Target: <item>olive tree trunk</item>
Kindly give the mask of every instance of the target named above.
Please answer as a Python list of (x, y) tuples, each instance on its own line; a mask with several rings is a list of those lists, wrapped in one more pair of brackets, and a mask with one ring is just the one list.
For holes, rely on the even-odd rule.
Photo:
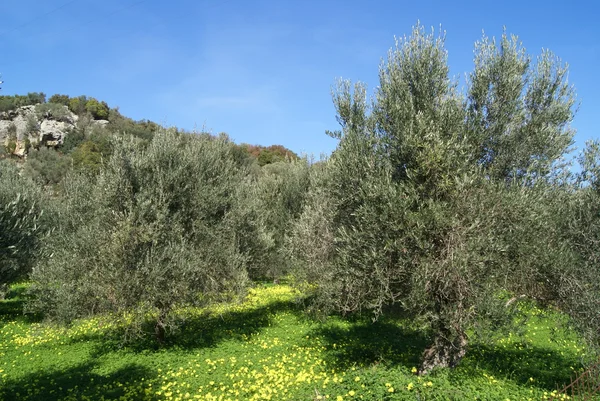
[(441, 329), (436, 335), (432, 343), (423, 353), (421, 365), (418, 371), (418, 375), (424, 375), (436, 368), (451, 368), (456, 367), (465, 355), (467, 350), (468, 343), (466, 334), (462, 330), (456, 331), (445, 329)]

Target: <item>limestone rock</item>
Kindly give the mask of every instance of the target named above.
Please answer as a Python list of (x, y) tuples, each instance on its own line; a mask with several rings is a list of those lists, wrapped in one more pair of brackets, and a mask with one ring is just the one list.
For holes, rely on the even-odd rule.
[(21, 158), (22, 158), (26, 155), (27, 151), (26, 145), (25, 141), (18, 140), (16, 143), (16, 147), (13, 153), (15, 155)]
[(97, 126), (104, 127), (106, 127), (109, 123), (109, 121), (107, 120), (93, 120), (92, 123), (93, 124)]
[(21, 139), (26, 136), (27, 124), (27, 120), (31, 114), (35, 119), (35, 106), (25, 106), (18, 109), (0, 113), (0, 139), (5, 139), (9, 134), (10, 128), (14, 125), (16, 132), (17, 139)]
[[(78, 120), (78, 116), (70, 111), (66, 106), (58, 106), (60, 113), (53, 114), (49, 111), (31, 106), (26, 106), (13, 110), (0, 113), (0, 144), (8, 145), (12, 138), (14, 150), (12, 153), (23, 158), (27, 150), (25, 144), (27, 140), (33, 143), (37, 143), (52, 147), (56, 147), (63, 144), (65, 136), (70, 129), (75, 127)], [(36, 130), (31, 130), (31, 121), (37, 124)], [(101, 122), (100, 125), (104, 125), (108, 122)]]
[(69, 128), (73, 127), (75, 125), (60, 121), (47, 120), (43, 120), (40, 126), (39, 143), (49, 147), (55, 147), (59, 146), (63, 144), (65, 135)]

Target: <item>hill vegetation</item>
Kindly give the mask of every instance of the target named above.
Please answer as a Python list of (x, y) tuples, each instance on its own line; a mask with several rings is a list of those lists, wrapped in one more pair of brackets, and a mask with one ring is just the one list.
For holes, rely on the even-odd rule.
[[(580, 173), (572, 173), (565, 161), (573, 141), (575, 89), (566, 82), (567, 67), (548, 50), (533, 59), (515, 36), (505, 34), (497, 40), (484, 36), (475, 46), (474, 69), (463, 94), (449, 75), (443, 35), (429, 34), (418, 24), (409, 36), (398, 40), (379, 70), (380, 82), (371, 99), (364, 84), (340, 80), (332, 95), (341, 129), (327, 133), (340, 142), (330, 158), (314, 163), (278, 145), (267, 147), (233, 143), (226, 134), (191, 133), (146, 121), (135, 122), (94, 98), (53, 95), (46, 104), (43, 93), (0, 100), (20, 108), (37, 99), (38, 119), (77, 119), (75, 127), (51, 148), (32, 143), (24, 159), (16, 158), (11, 142), (23, 140), (9, 134), (4, 159), (0, 161), (0, 286), (26, 280), (25, 290), (24, 311), (65, 328), (60, 334), (41, 324), (39, 338), (29, 332), (32, 322), (5, 322), (1, 333), (9, 344), (0, 356), (22, 354), (21, 344), (74, 341), (87, 354), (146, 357), (145, 352), (180, 351), (189, 366), (141, 373), (123, 366), (102, 376), (106, 398), (145, 399), (337, 399), (498, 399), (503, 392), (509, 397), (547, 399), (553, 389), (596, 358), (600, 345), (600, 275), (599, 266), (600, 144), (591, 141), (579, 156)], [(283, 375), (268, 355), (242, 360), (246, 370), (236, 370), (243, 352), (205, 351), (222, 343), (235, 348), (273, 348), (297, 375)], [(70, 367), (89, 385), (56, 394), (60, 399), (98, 397), (93, 366)], [(0, 376), (14, 389), (37, 373), (4, 373), (15, 366), (0, 365)], [(44, 377), (44, 387), (26, 395), (32, 399), (48, 397), (45, 386), (72, 382), (53, 373)], [(270, 286), (281, 298), (252, 298), (263, 282), (288, 282), (289, 286)], [(126, 352), (93, 351), (84, 347), (92, 343), (99, 347), (125, 346)], [(216, 376), (199, 378), (204, 361)], [(123, 388), (113, 383), (122, 374), (132, 375)], [(360, 344), (370, 330), (383, 337)], [(553, 364), (554, 373), (543, 373), (545, 363)], [(501, 379), (502, 389), (489, 389)], [(529, 370), (515, 365), (537, 364)], [(451, 394), (454, 383), (464, 387)], [(494, 362), (504, 367), (492, 373)]]
[[(122, 115), (117, 108), (110, 108), (107, 103), (88, 96), (70, 97), (66, 95), (55, 94), (47, 100), (45, 93), (29, 93), (28, 95), (0, 96), (0, 121), (8, 122), (4, 131), (0, 125), (0, 138), (4, 138), (0, 157), (17, 156), (25, 159), (23, 164), (30, 175), (43, 185), (57, 184), (71, 168), (97, 171), (103, 160), (107, 159), (112, 152), (110, 142), (116, 137), (135, 137), (143, 146), (151, 141), (157, 131), (165, 128), (149, 120), (135, 121)], [(280, 145), (263, 146), (259, 145), (240, 144), (235, 146), (240, 158), (246, 159), (249, 164), (256, 162), (261, 167), (267, 164), (299, 159), (298, 154)], [(54, 121), (66, 124), (47, 135), (41, 129), (45, 122)], [(18, 128), (21, 113), (26, 123)], [(54, 141), (48, 141), (47, 136), (51, 136)]]

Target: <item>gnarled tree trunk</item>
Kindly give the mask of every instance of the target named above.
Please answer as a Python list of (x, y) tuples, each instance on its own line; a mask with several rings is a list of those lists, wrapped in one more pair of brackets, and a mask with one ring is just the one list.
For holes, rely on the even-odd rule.
[(418, 371), (419, 376), (429, 373), (433, 368), (444, 368), (457, 366), (466, 353), (468, 341), (466, 335), (462, 330), (452, 332), (446, 329), (439, 331), (431, 345), (424, 351), (422, 359), (421, 365)]
[(167, 313), (169, 312), (161, 311), (160, 310), (155, 326), (155, 338), (157, 342), (159, 345), (163, 345), (165, 341), (166, 335), (166, 323)]

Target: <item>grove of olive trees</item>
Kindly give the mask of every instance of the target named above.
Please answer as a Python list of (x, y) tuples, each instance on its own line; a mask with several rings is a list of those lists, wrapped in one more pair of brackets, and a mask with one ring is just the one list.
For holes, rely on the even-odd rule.
[[(163, 343), (181, 307), (239, 298), (253, 281), (287, 278), (306, 295), (308, 308), (321, 313), (366, 314), (376, 319), (387, 312), (410, 320), (427, 333), (429, 344), (423, 352), (419, 372), (425, 374), (435, 368), (457, 366), (466, 353), (476, 325), (508, 322), (520, 299), (563, 311), (592, 345), (600, 345), (600, 276), (598, 251), (600, 220), (600, 145), (592, 141), (580, 157), (581, 173), (571, 173), (565, 160), (573, 143), (574, 89), (567, 82), (567, 67), (548, 50), (532, 58), (516, 37), (505, 33), (499, 40), (485, 37), (475, 44), (474, 69), (463, 92), (450, 75), (443, 34), (428, 33), (418, 24), (409, 37), (399, 38), (379, 70), (379, 85), (370, 97), (365, 84), (339, 80), (332, 95), (341, 129), (327, 133), (340, 142), (329, 159), (312, 164), (279, 146), (266, 148), (232, 143), (227, 136), (198, 135), (127, 120), (93, 98), (54, 95), (50, 100), (95, 118), (109, 118), (109, 127), (130, 135), (86, 131), (84, 126), (64, 142), (65, 159), (47, 149), (32, 151), (21, 170), (7, 160), (0, 160), (0, 284), (26, 278), (31, 282), (27, 309), (61, 322), (102, 314), (126, 321), (132, 333), (142, 335), (150, 318), (157, 342)], [(10, 99), (1, 99), (9, 110), (16, 103)], [(60, 171), (44, 167), (62, 162)]]

